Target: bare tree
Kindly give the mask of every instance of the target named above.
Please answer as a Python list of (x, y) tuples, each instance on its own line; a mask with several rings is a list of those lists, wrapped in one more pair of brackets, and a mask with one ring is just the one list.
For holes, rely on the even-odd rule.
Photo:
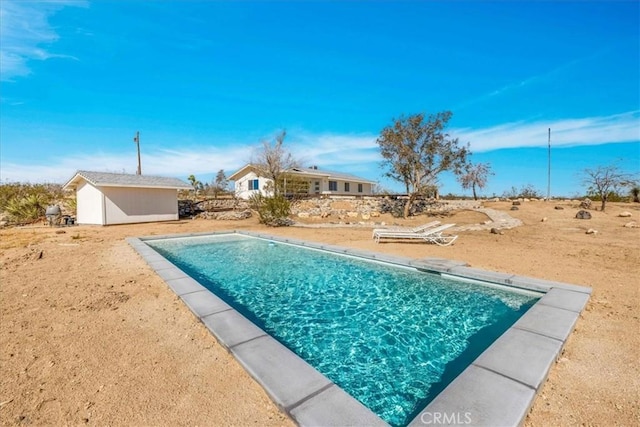
[(637, 183), (633, 183), (631, 188), (630, 190), (630, 194), (634, 203), (640, 203), (640, 187)]
[(270, 179), (274, 196), (280, 195), (284, 190), (281, 185), (276, 185), (283, 181), (282, 176), (290, 169), (298, 166), (298, 161), (293, 158), (292, 154), (283, 147), (286, 131), (284, 130), (277, 134), (273, 141), (263, 141), (261, 149), (256, 154), (251, 163), (257, 170), (259, 176)]
[(480, 163), (474, 164), (468, 163), (464, 169), (464, 173), (458, 177), (458, 179), (464, 189), (472, 189), (474, 200), (477, 200), (476, 187), (480, 189), (485, 188), (487, 181), (489, 175), (494, 175), (489, 164), (485, 163)]
[(228, 186), (228, 180), (225, 173), (223, 169), (222, 169), (220, 170), (219, 170), (215, 178), (213, 188), (214, 198), (217, 198), (218, 194), (218, 193), (226, 191)]
[(424, 194), (436, 183), (437, 177), (442, 171), (450, 170), (457, 174), (461, 173), (466, 163), (466, 158), (469, 153), (468, 146), (459, 146), (458, 138), (451, 138), (449, 134), (444, 131), (452, 115), (450, 111), (445, 111), (430, 115), (425, 122), (425, 115), (421, 113), (395, 119), (392, 124), (383, 129), (380, 136), (377, 140), (385, 165), (388, 169), (386, 176), (404, 183), (409, 197), (404, 208), (404, 218), (408, 217), (411, 204), (419, 195)]
[(635, 184), (631, 175), (621, 172), (619, 167), (615, 165), (601, 166), (594, 169), (584, 169), (585, 176), (583, 180), (583, 184), (587, 185), (589, 193), (597, 195), (601, 200), (601, 211), (605, 210), (606, 203), (610, 195), (618, 193), (623, 187), (629, 186)]

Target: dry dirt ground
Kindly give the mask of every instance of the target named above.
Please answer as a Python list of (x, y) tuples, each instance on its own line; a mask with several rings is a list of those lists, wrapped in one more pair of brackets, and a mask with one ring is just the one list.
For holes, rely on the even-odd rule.
[[(374, 244), (369, 228), (266, 228), (253, 219), (235, 222), (198, 220), (104, 227), (79, 226), (63, 228), (29, 227), (0, 230), (0, 421), (2, 425), (266, 425), (294, 425), (269, 399), (263, 390), (216, 341), (169, 289), (125, 242), (125, 237), (229, 229), (254, 230), (411, 257), (440, 257), (465, 261), (474, 267), (593, 287), (592, 296), (557, 364), (553, 368), (526, 421), (527, 426), (568, 425), (640, 425), (640, 294), (640, 228), (626, 228), (622, 225), (634, 220), (640, 224), (640, 205), (609, 203), (606, 212), (592, 211), (592, 220), (575, 220), (576, 202), (524, 202), (517, 211), (509, 211), (510, 202), (485, 202), (485, 207), (504, 210), (525, 223), (500, 235), (482, 231), (461, 232), (454, 246), (442, 247), (427, 244), (395, 243)], [(460, 224), (482, 223), (488, 218), (477, 212), (461, 211), (446, 220)], [(424, 216), (405, 222), (410, 225), (425, 222)], [(631, 218), (618, 217), (623, 210), (633, 213)], [(595, 234), (585, 234), (589, 227), (599, 231)]]

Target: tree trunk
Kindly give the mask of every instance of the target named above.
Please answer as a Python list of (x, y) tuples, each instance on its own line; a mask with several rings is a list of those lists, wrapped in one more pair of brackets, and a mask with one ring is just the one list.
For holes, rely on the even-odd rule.
[(412, 195), (410, 195), (406, 203), (405, 204), (403, 213), (403, 217), (406, 219), (408, 218), (410, 209), (414, 196)]
[(478, 201), (477, 200), (476, 188), (475, 183), (473, 186), (472, 184), (472, 189), (474, 200)]
[(606, 200), (606, 196), (603, 196), (602, 198), (601, 207), (601, 211), (605, 211)]

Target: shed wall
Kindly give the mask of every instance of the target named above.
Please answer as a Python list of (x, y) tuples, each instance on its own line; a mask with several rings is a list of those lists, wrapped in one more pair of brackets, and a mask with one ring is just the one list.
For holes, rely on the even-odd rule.
[(178, 220), (178, 214), (177, 190), (171, 189), (135, 188), (119, 187), (102, 187), (101, 189), (105, 197), (105, 210), (106, 218), (105, 225), (147, 222)]
[(80, 224), (87, 224), (104, 225), (103, 216), (104, 211), (103, 202), (103, 196), (100, 190), (83, 180), (78, 186), (76, 190), (77, 210), (77, 222)]

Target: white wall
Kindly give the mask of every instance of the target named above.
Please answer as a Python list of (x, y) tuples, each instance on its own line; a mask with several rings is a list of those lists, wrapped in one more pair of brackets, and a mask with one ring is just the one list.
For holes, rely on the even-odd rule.
[(123, 187), (102, 187), (103, 194), (105, 195), (105, 208), (106, 218), (105, 225), (146, 222), (177, 220), (178, 214), (177, 189), (171, 189), (133, 188)]
[[(236, 197), (247, 200), (254, 194), (259, 192), (264, 195), (267, 195), (265, 191), (263, 190), (265, 186), (270, 180), (265, 178), (259, 177), (253, 172), (248, 172), (248, 173), (236, 181), (234, 185)], [(259, 179), (259, 190), (248, 190), (248, 180)]]
[(95, 224), (102, 225), (104, 224), (103, 217), (104, 212), (103, 205), (103, 196), (100, 190), (83, 180), (78, 186), (76, 190), (77, 204), (77, 223), (82, 224)]
[[(361, 183), (363, 187), (362, 192), (358, 192), (358, 183), (336, 179), (322, 179), (320, 186), (321, 190), (320, 193), (323, 194), (342, 195), (361, 196), (367, 196), (372, 194), (372, 184), (368, 183)], [(337, 190), (333, 191), (329, 191), (329, 181), (337, 181)], [(311, 182), (310, 193), (315, 194), (315, 183), (317, 180), (312, 179)], [(349, 183), (349, 191), (345, 191), (345, 183)]]
[[(323, 177), (310, 177), (306, 178), (310, 183), (309, 188), (309, 194), (341, 195), (364, 196), (372, 195), (372, 184), (368, 183), (362, 183), (363, 188), (363, 192), (358, 192), (358, 183), (335, 179), (330, 179), (332, 181), (337, 181), (337, 191), (329, 191), (329, 179)], [(259, 177), (253, 172), (248, 172), (246, 175), (235, 181), (235, 193), (237, 197), (245, 200), (250, 198), (252, 194), (259, 192), (256, 190), (248, 190), (248, 180), (259, 179), (259, 191), (263, 196), (268, 194), (263, 190), (265, 185), (271, 180)], [(350, 188), (347, 193), (344, 189), (345, 182), (349, 182)], [(315, 182), (319, 182), (319, 190), (317, 193)]]

